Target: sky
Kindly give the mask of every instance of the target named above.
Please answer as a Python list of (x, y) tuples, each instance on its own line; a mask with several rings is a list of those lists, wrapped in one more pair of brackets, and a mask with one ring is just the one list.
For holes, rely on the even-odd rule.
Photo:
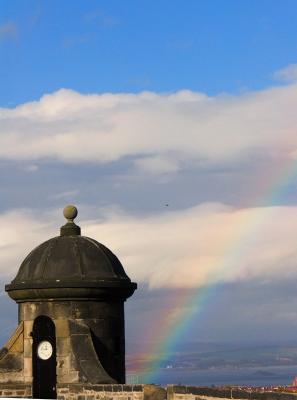
[(297, 315), (295, 282), (297, 278), (297, 25), (296, 1), (169, 1), (66, 1), (0, 0), (0, 287), (0, 339), (4, 342), (16, 324), (16, 307), (4, 291), (4, 285), (14, 277), (22, 260), (37, 245), (58, 233), (63, 222), (62, 209), (67, 204), (75, 204), (79, 211), (78, 221), (83, 235), (90, 236), (105, 244), (119, 257), (131, 279), (138, 283), (138, 290), (126, 304), (126, 333), (129, 351), (152, 351), (157, 349), (152, 343), (173, 349), (183, 342), (286, 342), (296, 340)]

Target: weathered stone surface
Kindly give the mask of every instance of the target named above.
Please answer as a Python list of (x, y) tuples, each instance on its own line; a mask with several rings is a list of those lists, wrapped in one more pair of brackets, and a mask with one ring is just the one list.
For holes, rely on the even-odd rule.
[(23, 262), (15, 279), (8, 285), (6, 285), (6, 289), (10, 296), (17, 301), (29, 301), (34, 299), (57, 298), (84, 298), (88, 292), (91, 297), (107, 298), (116, 297), (124, 299), (130, 297), (136, 288), (136, 284), (132, 283), (126, 274), (121, 264), (115, 255), (103, 245), (95, 240), (78, 235), (71, 236), (62, 236), (53, 238), (43, 243), (33, 250)]
[(23, 365), (22, 355), (19, 353), (11, 353), (9, 352), (1, 358), (0, 363), (0, 374), (3, 374), (11, 372), (19, 371), (22, 369)]
[(71, 351), (71, 344), (70, 337), (60, 338), (58, 336), (57, 341), (57, 357), (65, 357), (70, 355)]
[(246, 399), (257, 400), (297, 400), (297, 394), (286, 393), (282, 392), (260, 392), (244, 390), (231, 389), (224, 389), (208, 387), (182, 386), (183, 385), (171, 385), (167, 387), (167, 400), (212, 400), (235, 399), (242, 400)]
[(56, 337), (59, 338), (69, 338), (70, 333), (69, 330), (69, 324), (67, 319), (65, 319), (65, 315), (64, 314), (64, 318), (56, 319), (53, 318), (55, 323), (56, 331)]
[(21, 322), (13, 334), (7, 342), (0, 352), (0, 382), (6, 382), (15, 378), (20, 382), (21, 378), (18, 373), (23, 367), (23, 359), (22, 355), (23, 351), (24, 326), (22, 322)]
[(144, 394), (144, 400), (165, 400), (167, 397), (167, 393), (165, 389), (155, 385), (145, 385), (143, 386)]
[[(59, 318), (53, 320), (56, 326), (57, 362), (60, 356), (65, 357), (70, 356), (82, 347), (76, 343), (78, 338), (71, 339), (74, 334), (86, 334), (84, 341), (89, 343), (89, 348), (94, 356), (94, 348), (97, 358), (100, 353), (103, 368), (109, 374), (115, 374), (116, 379), (101, 380), (107, 382), (113, 382), (116, 380), (123, 382), (124, 361), (124, 329), (123, 304), (118, 302), (113, 302), (109, 304), (108, 302), (84, 301), (74, 301), (62, 302), (62, 308), (65, 313), (64, 318), (61, 318), (62, 312), (58, 313), (59, 307), (55, 301), (47, 302), (35, 301), (37, 302), (20, 304), (20, 318), (29, 318), (24, 321), (24, 337), (23, 341), (24, 347), (24, 358), (30, 358), (32, 349), (32, 327), (34, 319), (40, 315), (51, 315), (51, 313), (59, 314)], [(72, 357), (74, 363), (67, 367), (67, 371), (75, 370), (81, 373), (84, 369), (84, 377), (82, 381), (85, 381), (85, 377), (88, 366), (81, 367), (86, 362), (78, 363), (76, 357)], [(61, 382), (65, 382), (66, 369), (60, 365)], [(77, 319), (70, 318), (75, 315), (86, 317)], [(72, 381), (77, 374), (72, 373), (69, 381)], [(110, 317), (105, 319), (102, 316), (108, 316), (108, 309)], [(92, 319), (88, 313), (97, 317)], [(90, 360), (90, 354), (85, 358)], [(26, 372), (26, 381), (29, 376)], [(79, 341), (83, 342), (81, 336)], [(88, 352), (87, 347), (84, 351)]]
[(10, 383), (5, 384), (1, 383), (0, 386), (0, 397), (4, 397), (23, 398), (30, 398), (31, 396), (31, 387), (30, 385), (26, 385), (23, 383), (18, 383), (8, 384)]
[(24, 326), (24, 339), (32, 339), (32, 334), (33, 324), (33, 320), (26, 320), (23, 322)]
[[(101, 385), (79, 384), (65, 384), (67, 385), (58, 384), (58, 398), (67, 400), (72, 399), (76, 400), (85, 398), (85, 400), (93, 398), (95, 399), (128, 400), (162, 400), (166, 399), (193, 400), (212, 400), (235, 399), (242, 400), (246, 399), (257, 400), (297, 400), (297, 394), (273, 392), (253, 392), (233, 389), (231, 390), (206, 387), (169, 386), (167, 390), (154, 385)], [(0, 384), (0, 396), (2, 397), (10, 391), (16, 397), (29, 397), (30, 386), (18, 385), (11, 386)]]
[(31, 357), (32, 355), (32, 342), (33, 342), (32, 338), (28, 339), (24, 339), (24, 351), (23, 356), (26, 357)]
[(71, 369), (71, 365), (70, 356), (68, 355), (66, 356), (58, 356), (57, 359), (57, 369), (58, 369), (57, 373), (60, 375), (64, 375), (69, 373)]
[(24, 376), (27, 377), (31, 378), (32, 376), (32, 357), (24, 357)]
[[(93, 239), (80, 236), (80, 229), (70, 220), (61, 229), (61, 235), (44, 242), (32, 251), (23, 261), (15, 278), (6, 288), (8, 295), (20, 305), (18, 314), (20, 325), (5, 347), (0, 352), (0, 382), (18, 382), (33, 383), (34, 396), (46, 386), (55, 394), (55, 384), (70, 384), (67, 400), (71, 400), (76, 392), (75, 384), (125, 383), (124, 301), (135, 292), (137, 285), (131, 281), (117, 257), (106, 247)], [(47, 319), (51, 321), (53, 327), (51, 337), (47, 337), (48, 329), (42, 330), (45, 325), (40, 325), (39, 331), (35, 330), (36, 321)], [(50, 340), (52, 352), (47, 361), (39, 352), (41, 343), (45, 342), (43, 346)], [(91, 387), (78, 394), (92, 400), (100, 393)], [(105, 393), (112, 391), (112, 386), (104, 389)], [(42, 369), (48, 373), (37, 374)], [(118, 385), (117, 391), (123, 394)], [(138, 391), (137, 386), (133, 393)], [(43, 379), (47, 375), (49, 379)]]
[(79, 372), (75, 370), (70, 370), (65, 374), (61, 374), (59, 377), (59, 382), (62, 383), (66, 383), (71, 384), (79, 382)]

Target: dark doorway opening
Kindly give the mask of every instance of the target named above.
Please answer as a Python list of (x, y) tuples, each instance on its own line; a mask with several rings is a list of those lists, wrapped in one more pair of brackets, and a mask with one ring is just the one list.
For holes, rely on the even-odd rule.
[(54, 322), (48, 317), (43, 315), (38, 317), (34, 320), (32, 336), (33, 338), (32, 354), (33, 380), (33, 398), (42, 399), (57, 399), (56, 388), (56, 339)]

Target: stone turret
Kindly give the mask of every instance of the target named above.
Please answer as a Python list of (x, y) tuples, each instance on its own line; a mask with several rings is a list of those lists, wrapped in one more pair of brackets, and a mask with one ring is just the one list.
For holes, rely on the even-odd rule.
[(5, 288), (11, 298), (18, 303), (19, 327), (0, 353), (0, 382), (8, 382), (23, 383), (32, 387), (33, 398), (56, 398), (58, 386), (80, 384), (125, 383), (124, 301), (132, 295), (138, 285), (130, 281), (117, 257), (105, 246), (93, 239), (81, 235), (80, 227), (73, 223), (78, 211), (74, 206), (66, 206), (64, 212), (67, 222), (61, 227), (60, 235), (49, 240), (36, 247), (23, 261), (15, 278)]

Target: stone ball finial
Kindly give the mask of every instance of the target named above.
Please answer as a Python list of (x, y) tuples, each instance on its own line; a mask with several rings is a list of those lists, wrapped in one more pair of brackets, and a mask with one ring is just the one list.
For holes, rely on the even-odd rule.
[(73, 222), (73, 221), (76, 217), (78, 213), (78, 212), (77, 208), (73, 205), (68, 205), (63, 209), (63, 213), (64, 217), (69, 221), (67, 222)]
[(63, 210), (63, 214), (66, 219), (67, 219), (67, 223), (61, 227), (60, 232), (61, 236), (67, 236), (80, 235), (81, 233), (80, 227), (75, 224), (73, 220), (75, 219), (78, 213), (78, 212), (77, 208), (73, 205), (67, 205)]

